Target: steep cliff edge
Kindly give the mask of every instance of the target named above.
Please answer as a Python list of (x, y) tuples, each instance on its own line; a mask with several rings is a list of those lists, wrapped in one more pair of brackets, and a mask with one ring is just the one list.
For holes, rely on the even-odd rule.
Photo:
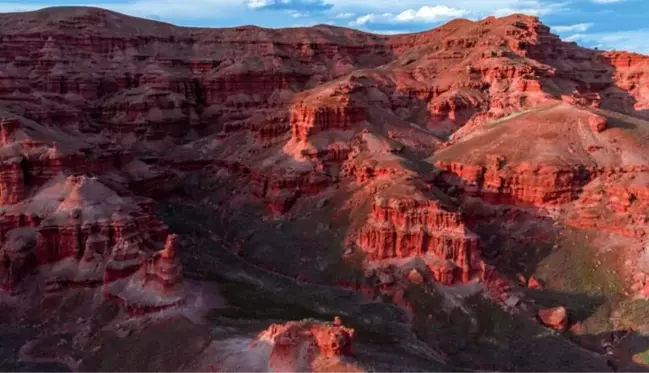
[(457, 281), (468, 282), (481, 271), (478, 237), (465, 226), (462, 215), (451, 207), (424, 195), (414, 193), (407, 197), (387, 197), (377, 196), (372, 204), (372, 210), (365, 223), (358, 233), (357, 244), (367, 255), (368, 260), (375, 263), (397, 259), (424, 258), (434, 280), (451, 286)]
[[(551, 104), (490, 123), (486, 129), (435, 154), (430, 160), (442, 173), (442, 177), (451, 183), (460, 183), (468, 193), (479, 195), (496, 203), (514, 204), (519, 203), (539, 206), (564, 204), (577, 199), (586, 184), (598, 177), (614, 173), (643, 173), (647, 171), (648, 154), (634, 141), (634, 134), (643, 132), (640, 127), (632, 133), (622, 128), (622, 121), (610, 117), (603, 111), (593, 112), (564, 104)], [(532, 140), (524, 142), (519, 140), (524, 137)]]

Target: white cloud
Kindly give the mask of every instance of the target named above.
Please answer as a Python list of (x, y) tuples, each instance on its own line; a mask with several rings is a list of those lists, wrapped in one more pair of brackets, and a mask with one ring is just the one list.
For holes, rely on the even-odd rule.
[(520, 2), (512, 1), (512, 3), (519, 6), (499, 8), (489, 14), (499, 17), (501, 17), (513, 14), (523, 14), (535, 16), (541, 16), (559, 12), (567, 9), (567, 3), (543, 3), (536, 1), (528, 1), (522, 0)]
[(585, 38), (587, 36), (584, 34), (579, 33), (564, 37), (563, 36), (562, 40), (570, 42), (576, 42)]
[(356, 14), (352, 12), (346, 12), (344, 13), (340, 13), (335, 15), (333, 18), (338, 19), (349, 19), (355, 16)]
[(341, 12), (370, 13), (379, 14), (388, 12), (391, 13), (397, 13), (406, 9), (418, 9), (422, 7), (431, 7), (444, 6), (459, 9), (466, 9), (473, 13), (483, 16), (492, 15), (496, 9), (513, 9), (511, 10), (555, 8), (553, 5), (565, 0), (455, 0), (323, 0), (327, 3), (333, 5), (336, 10)]
[(266, 7), (275, 3), (275, 1), (273, 0), (249, 0), (246, 2), (248, 7), (252, 9), (257, 9), (261, 8)]
[(284, 9), (317, 10), (327, 9), (331, 7), (330, 5), (324, 3), (323, 0), (238, 0), (244, 2), (249, 8), (254, 10), (266, 8), (272, 8), (275, 10)]
[(567, 32), (584, 32), (591, 28), (593, 25), (593, 23), (582, 23), (578, 24), (571, 25), (557, 26), (552, 26), (551, 28), (552, 30), (560, 33)]
[(615, 50), (635, 52), (649, 55), (649, 44), (645, 41), (649, 39), (649, 29), (640, 29), (638, 30), (631, 30), (597, 33), (577, 33), (564, 38), (565, 41), (574, 41), (589, 47), (596, 47), (608, 50)]
[(408, 33), (401, 30), (381, 30), (379, 31), (374, 31), (372, 32), (378, 34), (383, 35), (393, 35), (404, 34)]
[(350, 23), (350, 25), (359, 26), (365, 25), (369, 23), (384, 22), (390, 22), (395, 16), (391, 13), (375, 14), (371, 13), (361, 16), (360, 16)]
[(462, 9), (456, 9), (442, 5), (440, 6), (423, 6), (416, 11), (412, 9), (409, 9), (398, 14), (395, 19), (398, 21), (413, 21), (434, 22), (439, 20), (439, 19), (451, 17), (459, 17), (467, 13), (467, 11)]
[(350, 23), (351, 26), (362, 26), (374, 23), (390, 24), (411, 22), (420, 23), (432, 23), (437, 21), (460, 17), (476, 20), (492, 15), (500, 17), (518, 13), (539, 16), (551, 14), (566, 10), (569, 3), (556, 0), (456, 0), (452, 2), (452, 7), (444, 4), (450, 4), (450, 0), (401, 0), (398, 4), (409, 7), (400, 12), (394, 12), (394, 2), (390, 1), (366, 0), (325, 0), (328, 4), (332, 4), (336, 10), (352, 10), (367, 9), (367, 12)]
[(442, 20), (461, 16), (467, 13), (467, 11), (462, 9), (457, 9), (444, 6), (436, 6), (432, 7), (428, 6), (423, 6), (416, 11), (412, 9), (405, 10), (398, 14), (394, 14), (389, 12), (380, 14), (371, 13), (360, 16), (349, 24), (353, 26), (362, 26), (371, 23), (405, 23), (409, 22), (430, 23), (436, 22)]
[(599, 4), (605, 4), (618, 3), (623, 1), (625, 0), (591, 0), (591, 2)]
[(303, 12), (292, 10), (291, 10), (287, 12), (292, 18), (305, 18), (311, 16), (311, 14), (307, 12)]

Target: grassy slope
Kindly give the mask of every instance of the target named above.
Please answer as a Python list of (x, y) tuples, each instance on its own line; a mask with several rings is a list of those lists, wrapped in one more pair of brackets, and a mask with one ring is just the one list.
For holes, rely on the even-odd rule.
[(544, 294), (551, 293), (551, 297), (558, 293), (566, 295), (556, 300), (563, 303), (569, 310), (572, 318), (582, 322), (584, 333), (597, 334), (612, 330), (613, 326), (609, 319), (613, 310), (623, 298), (623, 288), (613, 265), (616, 261), (606, 255), (598, 252), (596, 248), (592, 246), (587, 232), (566, 229), (560, 238), (556, 249), (548, 256), (540, 262), (535, 275), (546, 282), (546, 288), (556, 292), (531, 292), (541, 303), (551, 301)]
[(451, 364), (472, 369), (523, 370), (566, 370), (573, 371), (606, 369), (602, 359), (578, 347), (565, 338), (529, 320), (509, 315), (491, 301), (477, 295), (467, 300), (462, 308), (448, 306), (441, 294), (431, 288), (411, 287), (404, 297), (415, 306), (415, 318), (411, 333), (402, 311), (391, 305), (383, 303), (365, 303), (356, 294), (331, 287), (297, 283), (293, 279), (266, 271), (250, 264), (204, 238), (208, 236), (210, 215), (193, 208), (167, 204), (160, 207), (161, 215), (173, 231), (180, 233), (185, 241), (181, 251), (187, 274), (192, 277), (219, 281), (224, 294), (231, 307), (223, 310), (214, 310), (211, 315), (215, 323), (222, 324), (261, 323), (311, 318), (329, 321), (336, 315), (341, 316), (346, 325), (357, 328), (360, 344), (373, 347), (359, 349), (359, 357), (375, 363), (374, 367), (379, 370), (394, 369), (395, 362), (402, 361), (400, 368), (407, 371), (424, 370), (450, 370), (450, 366), (436, 362), (430, 358), (432, 350), (442, 350), (447, 354)]
[[(246, 262), (208, 239), (210, 228), (210, 215), (200, 209), (174, 204), (160, 205), (159, 213), (172, 231), (180, 233), (183, 238), (181, 252), (185, 273), (189, 277), (219, 282), (223, 294), (229, 304), (229, 308), (211, 311), (211, 317), (215, 324), (230, 324), (253, 323), (264, 329), (269, 323), (308, 318), (330, 321), (340, 315), (345, 325), (357, 329), (359, 342), (372, 348), (356, 350), (362, 363), (364, 356), (370, 356), (375, 349), (385, 349), (393, 364), (403, 361), (401, 369), (408, 370), (450, 371), (456, 369), (433, 360), (435, 352), (415, 337), (409, 330), (404, 313), (393, 305), (381, 303), (366, 303), (355, 293), (326, 286), (298, 283), (294, 279), (272, 273)], [(381, 370), (398, 368), (378, 365)]]

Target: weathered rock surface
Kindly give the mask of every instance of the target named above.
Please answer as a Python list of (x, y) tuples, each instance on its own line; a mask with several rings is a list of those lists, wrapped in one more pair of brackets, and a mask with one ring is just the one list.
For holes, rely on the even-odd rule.
[(272, 351), (269, 358), (269, 368), (273, 371), (295, 372), (308, 371), (319, 372), (318, 366), (325, 365), (323, 360), (341, 359), (352, 354), (352, 344), (355, 333), (353, 329), (348, 328), (338, 325), (313, 321), (294, 321), (284, 324), (273, 324), (268, 329), (261, 333), (253, 344), (267, 344)]
[(153, 201), (147, 199), (120, 196), (93, 177), (60, 175), (54, 177), (29, 198), (17, 204), (5, 206), (0, 217), (0, 237), (4, 288), (11, 291), (19, 291), (22, 286), (29, 287), (34, 280), (26, 277), (36, 269), (36, 274), (43, 282), (43, 288), (46, 293), (60, 291), (72, 286), (104, 287), (107, 295), (119, 298), (132, 309), (164, 307), (182, 302), (184, 298), (180, 265), (176, 256), (176, 236), (167, 234), (165, 226), (154, 218), (152, 208)]
[[(152, 180), (162, 181), (164, 175), (138, 161), (126, 150), (102, 136), (91, 135), (83, 137), (77, 133), (68, 133), (60, 128), (49, 128), (21, 116), (2, 112), (2, 145), (0, 157), (5, 168), (0, 200), (0, 252), (2, 287), (14, 295), (38, 286), (44, 291), (44, 296), (76, 286), (102, 288), (108, 297), (117, 297), (133, 311), (157, 309), (181, 303), (184, 297), (177, 258), (166, 264), (154, 257), (162, 249), (168, 233), (165, 226), (154, 217), (155, 200), (133, 196), (129, 191), (129, 186)], [(134, 277), (141, 277), (142, 290), (132, 290)], [(168, 272), (178, 272), (173, 276), (167, 276)]]
[(480, 254), (477, 236), (467, 229), (462, 220), (460, 213), (445, 210), (439, 202), (433, 200), (403, 199), (376, 197), (369, 218), (358, 234), (358, 246), (368, 254), (369, 260), (374, 261), (388, 259), (409, 258), (418, 256), (427, 258), (434, 278), (446, 284), (451, 284), (458, 280), (466, 282), (479, 271)]
[(539, 318), (543, 324), (551, 328), (562, 332), (567, 329), (568, 321), (568, 313), (565, 307), (561, 306), (548, 309), (543, 309), (539, 310), (538, 315)]

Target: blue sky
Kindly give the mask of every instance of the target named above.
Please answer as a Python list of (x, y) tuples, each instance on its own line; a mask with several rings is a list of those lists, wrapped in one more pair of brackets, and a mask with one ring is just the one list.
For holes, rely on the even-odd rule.
[(582, 45), (604, 49), (626, 50), (649, 54), (649, 0), (101, 0), (92, 2), (85, 0), (58, 1), (50, 0), (0, 0), (0, 12), (24, 11), (59, 5), (92, 5), (136, 16), (159, 20), (185, 26), (222, 27), (253, 24), (266, 27), (286, 27), (328, 24), (354, 28), (372, 32), (389, 34), (427, 30), (454, 18), (480, 19), (490, 15), (502, 16), (513, 13), (535, 14), (565, 40), (575, 41)]

